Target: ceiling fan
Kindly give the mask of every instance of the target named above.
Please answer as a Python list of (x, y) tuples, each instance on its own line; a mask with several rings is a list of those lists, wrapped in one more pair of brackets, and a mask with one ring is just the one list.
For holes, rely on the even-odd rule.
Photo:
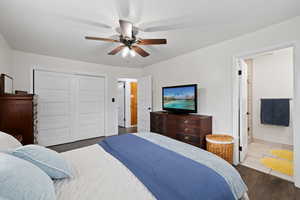
[(119, 39), (104, 38), (94, 37), (88, 37), (90, 36), (85, 37), (85, 39), (90, 40), (98, 40), (102, 41), (111, 42), (122, 43), (122, 44), (114, 49), (110, 52), (107, 54), (111, 55), (115, 55), (121, 51), (123, 50), (124, 54), (124, 58), (129, 52), (133, 57), (135, 54), (135, 52), (142, 56), (142, 57), (146, 57), (150, 55), (147, 51), (144, 50), (140, 47), (137, 45), (156, 45), (167, 44), (167, 40), (165, 39), (141, 39), (136, 37), (139, 31), (140, 30), (131, 23), (131, 22), (124, 20), (119, 20), (120, 27), (119, 27), (115, 30), (120, 34)]

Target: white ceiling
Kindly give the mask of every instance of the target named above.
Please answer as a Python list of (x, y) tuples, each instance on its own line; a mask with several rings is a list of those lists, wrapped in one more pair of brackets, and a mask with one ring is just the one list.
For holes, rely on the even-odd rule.
[[(145, 66), (222, 41), (257, 30), (263, 27), (289, 19), (300, 14), (300, 0), (294, 0), (84, 0), (0, 0), (0, 31), (12, 47), (18, 50), (40, 54), (47, 55), (116, 66), (137, 67)], [(115, 29), (118, 25), (118, 18), (131, 20), (135, 25), (148, 31), (139, 33), (138, 37), (145, 38), (167, 38), (169, 44), (157, 46), (144, 46), (143, 48), (152, 54), (146, 58), (138, 56), (124, 59), (120, 55), (112, 56), (106, 54), (117, 45), (111, 43), (85, 40), (83, 36), (107, 37), (116, 35)]]

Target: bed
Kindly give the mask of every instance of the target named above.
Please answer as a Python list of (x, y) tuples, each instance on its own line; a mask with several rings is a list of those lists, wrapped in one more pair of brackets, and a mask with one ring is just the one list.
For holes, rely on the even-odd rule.
[[(73, 179), (56, 180), (54, 183), (58, 200), (83, 200), (94, 200), (105, 199), (116, 200), (120, 199), (125, 200), (139, 200), (143, 199), (148, 200), (152, 200), (157, 199), (141, 181), (119, 160), (113, 156), (98, 144), (62, 153), (62, 156), (71, 164), (73, 172)], [(210, 153), (195, 147), (166, 137), (158, 134), (147, 132), (142, 132), (133, 134), (136, 136), (193, 160), (212, 169), (224, 178), (234, 195), (235, 199), (248, 199), (247, 192), (247, 188), (239, 174), (229, 163)]]

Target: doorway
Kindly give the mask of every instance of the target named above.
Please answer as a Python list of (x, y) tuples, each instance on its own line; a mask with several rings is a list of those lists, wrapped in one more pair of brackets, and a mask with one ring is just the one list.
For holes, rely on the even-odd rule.
[(125, 93), (125, 82), (122, 81), (118, 81), (118, 126), (121, 127), (125, 127), (125, 108), (126, 106), (125, 107), (126, 102), (125, 95), (126, 91)]
[(118, 79), (118, 99), (117, 97), (118, 105), (118, 120), (119, 132), (123, 133), (124, 132), (128, 132), (127, 129), (136, 132), (137, 122), (137, 88), (138, 86), (137, 79), (121, 78), (123, 79)]
[[(122, 118), (123, 117), (119, 117), (120, 121), (119, 125), (120, 124), (124, 125), (124, 127), (119, 126), (119, 134), (122, 133), (148, 132), (150, 131), (150, 112), (152, 112), (152, 76), (145, 76), (137, 79), (127, 78), (119, 78), (117, 86), (120, 92), (120, 97), (117, 98), (118, 104), (121, 104), (118, 107), (118, 113), (120, 113), (120, 116), (124, 113), (123, 124), (122, 122)], [(123, 89), (125, 95), (125, 99), (121, 94), (121, 88), (120, 82), (124, 82)], [(122, 107), (124, 104), (124, 112), (122, 112)]]
[(292, 112), (293, 108), (294, 86), (294, 47), (286, 48), (265, 52), (237, 59), (237, 64), (239, 67), (239, 125), (239, 142), (240, 146), (239, 157), (239, 162), (243, 165), (293, 182), (293, 169), (294, 165), (293, 152), (294, 135), (293, 130), (293, 117)]

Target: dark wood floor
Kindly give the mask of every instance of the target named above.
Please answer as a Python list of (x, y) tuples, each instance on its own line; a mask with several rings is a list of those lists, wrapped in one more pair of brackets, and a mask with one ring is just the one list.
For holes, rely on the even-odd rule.
[(137, 131), (137, 127), (133, 127), (129, 128), (119, 127), (119, 131), (118, 132), (119, 134), (130, 133), (136, 133)]
[(69, 151), (75, 149), (84, 147), (95, 144), (99, 142), (105, 138), (106, 137), (98, 137), (96, 138), (88, 139), (74, 142), (65, 144), (58, 145), (47, 147), (49, 148), (56, 151), (60, 153), (62, 152)]
[[(290, 182), (281, 179), (261, 172), (255, 170), (241, 165), (236, 167), (248, 187), (249, 191), (248, 193), (250, 200), (300, 200), (300, 189), (295, 188), (294, 184)], [(49, 147), (58, 152), (62, 152), (87, 146), (94, 144), (104, 139), (104, 137), (100, 137), (96, 138), (66, 144)], [(136, 132), (136, 128), (125, 128), (119, 127), (119, 134), (130, 133)]]
[[(96, 137), (98, 138), (94, 138), (78, 141), (74, 142), (60, 145), (50, 146), (49, 148), (56, 151), (61, 153), (62, 152), (69, 151), (75, 149), (80, 148), (91, 145), (95, 144), (99, 142), (105, 138), (103, 137)], [(118, 132), (119, 136), (120, 134), (133, 133), (137, 132), (137, 128), (136, 127), (128, 128), (119, 127)]]
[(236, 167), (248, 187), (249, 191), (248, 193), (250, 200), (300, 200), (300, 190), (295, 187), (293, 183), (287, 181), (255, 170), (241, 165)]

